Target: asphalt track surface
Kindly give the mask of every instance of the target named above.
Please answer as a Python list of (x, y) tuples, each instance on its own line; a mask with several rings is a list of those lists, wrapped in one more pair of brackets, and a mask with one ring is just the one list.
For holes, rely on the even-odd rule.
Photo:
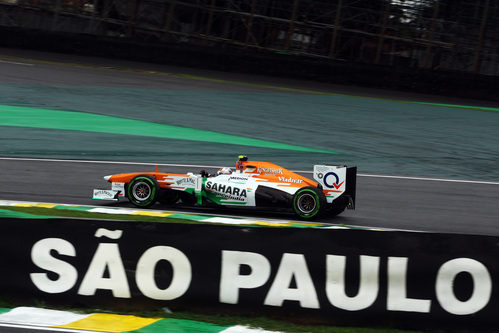
[[(499, 213), (499, 183), (487, 182), (467, 182), (463, 181), (391, 177), (360, 174), (357, 181), (357, 208), (333, 218), (322, 217), (319, 222), (357, 226), (439, 232), (499, 235), (498, 217)], [(142, 171), (146, 172), (155, 170), (155, 165), (101, 161), (74, 161), (8, 158), (0, 158), (0, 172), (2, 179), (0, 190), (0, 199), (91, 205), (110, 205), (122, 207), (132, 207), (125, 199), (118, 204), (91, 200), (92, 190), (96, 188), (109, 188), (109, 184), (101, 177), (114, 173)], [(203, 213), (234, 215), (281, 219), (294, 219), (294, 215), (283, 212), (260, 212), (236, 209), (226, 210), (180, 207), (179, 210)], [(202, 169), (209, 171), (217, 170), (211, 167), (159, 165), (159, 171), (179, 173), (188, 171), (197, 172)], [(156, 204), (153, 209), (165, 209), (166, 207)], [(310, 177), (310, 172), (303, 175)]]
[[(499, 183), (492, 181), (481, 181), (471, 182), (452, 180), (374, 176), (360, 175), (357, 184), (357, 209), (343, 214), (335, 218), (323, 218), (321, 222), (346, 225), (415, 230), (423, 231), (499, 235), (498, 217), (499, 213)], [(105, 69), (113, 67), (130, 68), (131, 64), (113, 60), (73, 57), (32, 53), (27, 55), (20, 51), (1, 49), (2, 53), (18, 57), (20, 52), (25, 57), (43, 59), (33, 68), (33, 64), (14, 58), (2, 58), (2, 82), (13, 84), (25, 84), (27, 76), (32, 84), (63, 85), (89, 85), (98, 86), (158, 88), (175, 85), (175, 89), (208, 90), (227, 89), (227, 83), (215, 81), (216, 79), (234, 80), (259, 84), (255, 86), (234, 85), (230, 88), (235, 91), (270, 91), (283, 92), (276, 86), (284, 84), (290, 89), (308, 88), (319, 91), (352, 92), (350, 88), (271, 78), (263, 78), (255, 76), (182, 69), (184, 73), (209, 76), (215, 80), (184, 80), (166, 75), (147, 76), (142, 74), (154, 70), (155, 66), (146, 64), (132, 64), (139, 71)], [(115, 173), (135, 171), (153, 171), (154, 165), (146, 165), (73, 161), (36, 160), (12, 158), (0, 158), (0, 199), (92, 205), (108, 205), (90, 200), (92, 188), (107, 188), (102, 176)], [(432, 96), (417, 96), (372, 89), (356, 90), (356, 94), (372, 97), (419, 100), (432, 102), (481, 105), (481, 102), (452, 99), (443, 100)], [(193, 211), (284, 219), (295, 218), (291, 215), (265, 212), (261, 213), (250, 211), (218, 211), (202, 209), (191, 209)], [(161, 171), (178, 172), (199, 171), (202, 167), (172, 166), (160, 166)], [(57, 61), (77, 64), (70, 66), (57, 65)], [(119, 206), (129, 207), (129, 203), (118, 203)], [(190, 164), (180, 160), (176, 164)], [(163, 65), (162, 72), (169, 72)], [(42, 62), (49, 57), (51, 62)], [(294, 93), (291, 89), (284, 92)]]

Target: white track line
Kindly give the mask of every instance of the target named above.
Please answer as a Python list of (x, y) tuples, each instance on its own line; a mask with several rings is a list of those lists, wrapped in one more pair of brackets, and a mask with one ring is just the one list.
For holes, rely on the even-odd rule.
[(12, 64), (17, 65), (30, 66), (34, 66), (34, 64), (18, 62), (8, 61), (4, 60), (0, 60), (0, 63)]
[[(111, 161), (87, 160), (54, 159), (34, 158), (1, 157), (0, 157), (0, 160), (9, 160), (32, 161), (53, 162), (76, 163), (105, 164), (132, 165), (162, 166), (183, 167), (210, 168), (220, 168), (224, 166), (184, 164), (154, 163), (142, 162)], [(431, 181), (443, 182), (464, 183), (478, 184), (495, 185), (499, 185), (499, 182), (468, 180), (437, 178), (414, 177), (406, 176), (383, 175), (369, 174), (358, 174), (359, 177), (377, 178), (400, 179), (408, 180)], [(300, 170), (294, 170), (294, 172), (301, 173), (313, 173), (312, 171)]]
[(482, 184), (495, 185), (499, 185), (499, 182), (482, 181), (470, 180), (445, 179), (443, 178), (430, 178), (420, 177), (398, 176), (383, 175), (363, 174), (359, 174), (359, 176), (377, 178), (386, 178), (399, 179), (416, 180), (429, 181), (448, 182), (465, 183)]
[(132, 165), (163, 166), (186, 167), (191, 167), (214, 168), (220, 168), (224, 166), (196, 165), (190, 164), (173, 164), (161, 163), (139, 162), (113, 161), (86, 160), (80, 160), (58, 159), (31, 158), (4, 157), (0, 157), (0, 160), (10, 160), (33, 161), (56, 162), (79, 163), (102, 164), (113, 164), (128, 165)]
[(92, 332), (105, 333), (107, 332), (101, 331), (80, 330), (74, 329), (65, 328), (51, 327), (41, 326), (37, 326), (18, 324), (14, 324), (0, 323), (0, 327), (20, 328), (23, 329), (33, 330), (57, 332), (61, 332), (82, 333), (90, 333)]

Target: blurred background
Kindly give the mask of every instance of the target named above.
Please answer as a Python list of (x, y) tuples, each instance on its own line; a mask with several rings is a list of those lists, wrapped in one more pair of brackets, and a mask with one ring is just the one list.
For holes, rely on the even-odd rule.
[[(499, 76), (499, 0), (269, 0), (0, 0), (1, 45), (8, 46), (42, 47), (47, 49), (123, 57), (223, 69), (305, 77), (344, 84), (357, 84), (445, 94), (460, 92), (474, 98), (496, 95), (489, 85), (498, 83), (490, 78)], [(68, 34), (79, 34), (77, 41)], [(397, 67), (396, 74), (389, 69)]]

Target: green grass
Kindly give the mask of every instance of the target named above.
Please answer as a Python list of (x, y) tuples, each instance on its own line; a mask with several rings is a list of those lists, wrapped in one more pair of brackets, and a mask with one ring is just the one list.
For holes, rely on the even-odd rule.
[[(159, 217), (140, 215), (111, 214), (103, 213), (97, 213), (78, 210), (52, 208), (30, 207), (8, 206), (0, 206), (0, 209), (29, 214), (42, 216), (57, 217), (79, 218), (88, 219), (110, 220), (133, 221), (148, 222), (171, 223), (203, 224), (204, 222), (179, 218)], [(209, 223), (213, 225), (218, 223)]]
[(293, 333), (303, 333), (307, 332), (320, 333), (373, 333), (384, 332), (388, 333), (409, 332), (418, 332), (416, 331), (410, 331), (393, 329), (385, 327), (372, 328), (350, 327), (343, 327), (327, 325), (312, 325), (298, 324), (287, 321), (260, 316), (247, 317), (249, 316), (203, 314), (199, 313), (185, 312), (164, 313), (164, 311), (157, 311), (153, 312), (143, 313), (143, 317), (158, 317), (193, 320), (221, 325), (242, 325), (254, 328), (262, 328), (266, 330)]
[[(54, 307), (42, 300), (32, 300), (31, 302), (20, 304), (0, 297), (0, 308), (12, 308), (20, 306), (31, 306), (40, 308), (53, 309), (85, 314), (94, 313), (107, 313), (127, 315), (132, 315), (149, 318), (164, 318), (183, 319), (215, 324), (222, 326), (242, 325), (253, 328), (260, 328), (271, 331), (277, 331), (285, 333), (304, 333), (308, 332), (319, 333), (392, 333), (412, 332), (414, 333), (422, 331), (410, 331), (385, 327), (345, 327), (322, 324), (308, 324), (296, 323), (281, 319), (277, 319), (258, 315), (249, 315), (245, 316), (241, 315), (221, 314), (206, 313), (182, 311), (177, 312), (173, 312), (165, 308), (145, 311), (140, 310), (117, 311), (104, 308), (79, 308), (59, 306)], [(301, 322), (307, 322), (302, 319)]]

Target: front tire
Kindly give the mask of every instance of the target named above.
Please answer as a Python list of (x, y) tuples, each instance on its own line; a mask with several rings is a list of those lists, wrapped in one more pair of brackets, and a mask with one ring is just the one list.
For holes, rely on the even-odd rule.
[(158, 195), (159, 190), (159, 186), (155, 179), (149, 176), (145, 175), (140, 175), (133, 178), (128, 184), (126, 193), (129, 200), (132, 204), (138, 207), (144, 208), (152, 206), (156, 202)]
[(326, 205), (326, 200), (324, 194), (318, 189), (314, 187), (304, 187), (296, 192), (293, 198), (292, 207), (294, 211), (300, 218), (305, 219), (311, 219), (319, 216), (321, 212)]

